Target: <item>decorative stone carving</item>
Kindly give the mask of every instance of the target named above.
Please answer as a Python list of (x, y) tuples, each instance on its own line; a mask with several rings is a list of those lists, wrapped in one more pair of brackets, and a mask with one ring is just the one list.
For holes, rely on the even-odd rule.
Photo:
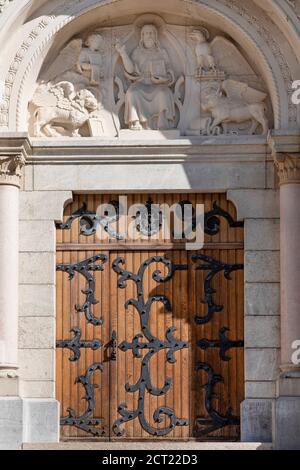
[(127, 53), (124, 45), (117, 44), (116, 48), (122, 59), (124, 66), (126, 76), (132, 83), (126, 93), (125, 98), (125, 114), (124, 119), (129, 128), (134, 130), (149, 129), (169, 129), (174, 127), (175, 117), (175, 105), (173, 93), (170, 88), (175, 82), (175, 74), (172, 69), (167, 51), (161, 47), (158, 37), (158, 32), (155, 25), (145, 24), (141, 31), (141, 38), (139, 44), (130, 57)]
[(1, 370), (0, 368), (0, 379), (14, 379), (18, 377), (18, 375), (16, 371), (14, 370)]
[[(175, 138), (181, 135), (203, 135), (266, 133), (268, 128), (266, 95), (264, 86), (236, 46), (229, 40), (217, 35), (209, 42), (210, 34), (206, 28), (194, 26), (187, 29), (184, 25), (168, 25), (159, 15), (147, 14), (139, 16), (133, 24), (100, 28), (84, 33), (68, 42), (52, 62), (45, 64), (33, 99), (29, 108), (29, 127), (31, 135), (47, 137), (67, 136), (72, 137), (123, 137), (131, 139), (138, 136), (132, 131), (138, 131), (139, 138), (146, 138), (156, 132), (153, 137)], [(86, 98), (79, 99), (79, 93)]]
[(300, 184), (300, 154), (294, 153), (289, 154), (287, 153), (280, 153), (274, 152), (274, 158), (275, 164), (277, 168), (279, 177), (280, 185), (287, 184)]
[(0, 0), (0, 13), (4, 12), (3, 11), (8, 5), (12, 0)]
[(196, 29), (191, 32), (189, 36), (192, 40), (196, 42), (195, 50), (196, 58), (197, 56), (198, 74), (201, 76), (203, 72), (211, 71), (213, 72), (217, 72), (217, 69), (212, 49), (208, 41), (209, 37), (209, 33), (207, 29), (202, 28), (200, 29)]
[(102, 56), (105, 51), (105, 42), (100, 34), (90, 34), (84, 42), (82, 39), (74, 39), (64, 48), (47, 72), (47, 78), (52, 81), (57, 78), (74, 81), (80, 81), (81, 77), (75, 76), (78, 74), (87, 79), (83, 81), (83, 85), (100, 85), (100, 80), (103, 75), (103, 65)]
[(35, 136), (57, 137), (63, 135), (70, 135), (74, 137), (80, 136), (79, 131), (87, 122), (91, 118), (97, 118), (98, 103), (92, 92), (86, 89), (80, 91), (76, 93), (72, 83), (65, 81), (49, 87), (40, 87), (30, 105), (35, 108), (34, 114), (35, 120)]
[(258, 34), (269, 47), (274, 55), (277, 63), (281, 71), (284, 82), (288, 91), (288, 106), (289, 110), (288, 115), (289, 122), (292, 126), (297, 128), (297, 105), (294, 105), (291, 98), (293, 91), (291, 84), (293, 80), (293, 75), (287, 60), (286, 55), (280, 43), (273, 33), (272, 34), (273, 23), (269, 16), (265, 14), (261, 11), (259, 16), (255, 15), (251, 10), (247, 8), (247, 5), (239, 0), (219, 0), (223, 3), (237, 14), (241, 16), (250, 26), (255, 28)]
[(22, 170), (26, 162), (25, 157), (21, 154), (17, 155), (4, 157), (0, 155), (0, 185), (11, 185), (15, 186), (20, 187), (21, 180), (22, 174)]
[(266, 94), (249, 87), (247, 84), (232, 80), (224, 80), (218, 88), (214, 85), (208, 85), (202, 92), (202, 107), (204, 111), (208, 111), (212, 114), (213, 120), (210, 126), (210, 133), (215, 134), (217, 130), (218, 126), (221, 126), (224, 134), (227, 134), (227, 125), (230, 123), (242, 123), (251, 120), (252, 124), (249, 134), (254, 134), (259, 124), (261, 124), (263, 134), (268, 133), (268, 122), (265, 116), (265, 105), (263, 102), (267, 96)]

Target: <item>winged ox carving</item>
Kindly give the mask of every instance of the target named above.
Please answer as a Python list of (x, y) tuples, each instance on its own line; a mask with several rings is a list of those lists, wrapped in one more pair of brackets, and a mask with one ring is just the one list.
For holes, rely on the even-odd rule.
[(224, 80), (219, 87), (209, 86), (202, 92), (202, 109), (211, 113), (212, 117), (212, 121), (210, 127), (210, 133), (214, 134), (217, 127), (221, 126), (224, 133), (227, 134), (227, 127), (229, 123), (240, 123), (251, 120), (252, 124), (249, 134), (254, 134), (259, 124), (261, 125), (263, 134), (268, 133), (268, 121), (265, 115), (266, 107), (264, 101), (267, 95), (250, 87), (245, 83), (240, 82), (233, 80)]

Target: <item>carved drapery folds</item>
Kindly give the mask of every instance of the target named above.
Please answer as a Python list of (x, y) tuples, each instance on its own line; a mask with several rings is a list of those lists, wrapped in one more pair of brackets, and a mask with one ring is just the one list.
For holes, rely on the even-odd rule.
[(25, 157), (21, 154), (10, 156), (0, 156), (0, 185), (6, 184), (7, 185), (11, 185), (15, 186), (20, 187), (22, 174), (22, 170), (26, 162)]
[(163, 131), (166, 137), (175, 138), (181, 135), (266, 134), (268, 130), (267, 94), (264, 85), (234, 43), (219, 34), (214, 36), (203, 26), (168, 25), (159, 15), (147, 14), (138, 17), (133, 25), (100, 28), (74, 37), (63, 47), (54, 60), (49, 59), (43, 69), (34, 95), (29, 105), (29, 128), (32, 135), (38, 137), (131, 137), (133, 131)]

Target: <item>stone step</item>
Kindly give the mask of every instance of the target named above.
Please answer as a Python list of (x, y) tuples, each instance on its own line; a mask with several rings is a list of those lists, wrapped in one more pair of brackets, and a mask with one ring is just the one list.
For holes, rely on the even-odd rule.
[(123, 441), (113, 442), (86, 442), (74, 441), (72, 442), (51, 443), (29, 444), (23, 444), (22, 449), (25, 450), (92, 450), (96, 451), (105, 450), (141, 450), (162, 451), (183, 450), (191, 451), (214, 450), (272, 450), (272, 443), (257, 443), (205, 442), (172, 442), (168, 441), (160, 442), (155, 442), (151, 441), (147, 442), (128, 442)]

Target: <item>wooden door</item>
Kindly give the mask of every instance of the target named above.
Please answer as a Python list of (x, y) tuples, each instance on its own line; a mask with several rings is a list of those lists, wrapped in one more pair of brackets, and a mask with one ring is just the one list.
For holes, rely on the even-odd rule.
[[(155, 203), (172, 203), (189, 200), (192, 204), (201, 203), (205, 204), (205, 248), (197, 252), (186, 251), (185, 244), (172, 240), (163, 240), (158, 233), (157, 240), (99, 240), (99, 233), (95, 234), (96, 212), (99, 205), (118, 198), (114, 195), (76, 196), (73, 203), (66, 208), (64, 223), (57, 227), (57, 397), (61, 404), (61, 433), (62, 439), (211, 439), (239, 439), (239, 409), (244, 393), (243, 350), (243, 227), (235, 221), (235, 210), (223, 195), (152, 195)], [(128, 205), (135, 203), (146, 203), (148, 195), (129, 195)]]

